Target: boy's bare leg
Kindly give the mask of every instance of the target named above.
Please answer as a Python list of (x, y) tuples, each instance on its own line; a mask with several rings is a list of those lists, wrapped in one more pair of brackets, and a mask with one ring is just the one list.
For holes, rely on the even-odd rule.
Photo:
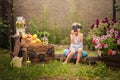
[(64, 62), (64, 64), (65, 64), (70, 61), (70, 60), (75, 53), (75, 50), (72, 50), (69, 54)]
[(78, 50), (78, 54), (76, 62), (76, 65), (78, 65), (80, 61), (80, 59), (82, 55), (82, 49), (80, 47)]

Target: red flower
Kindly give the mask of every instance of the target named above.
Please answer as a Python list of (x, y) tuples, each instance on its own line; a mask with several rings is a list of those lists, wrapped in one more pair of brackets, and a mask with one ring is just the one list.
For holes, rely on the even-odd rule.
[(103, 48), (105, 44), (104, 43), (100, 45), (102, 46)]
[(92, 43), (96, 45), (97, 44), (95, 38), (94, 40), (93, 38)]
[(108, 55), (112, 55), (112, 50), (109, 50), (108, 53)]

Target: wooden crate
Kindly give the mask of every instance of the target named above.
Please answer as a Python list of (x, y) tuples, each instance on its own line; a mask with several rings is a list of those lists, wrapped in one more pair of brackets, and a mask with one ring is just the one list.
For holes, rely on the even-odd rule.
[[(54, 52), (55, 48), (54, 50), (54, 45), (41, 45), (37, 46), (30, 46), (26, 47), (26, 50), (23, 54), (23, 61), (25, 62), (27, 59), (29, 57), (32, 63), (46, 62), (47, 61), (55, 59), (54, 58), (54, 54), (55, 56)], [(48, 55), (47, 52), (48, 49), (52, 49), (53, 51), (52, 50), (52, 55)], [(32, 57), (31, 58), (30, 53), (31, 51), (35, 52), (35, 55)], [(40, 60), (40, 56), (39, 58), (40, 55), (44, 55), (44, 60)], [(25, 47), (24, 46), (24, 48), (25, 48)]]

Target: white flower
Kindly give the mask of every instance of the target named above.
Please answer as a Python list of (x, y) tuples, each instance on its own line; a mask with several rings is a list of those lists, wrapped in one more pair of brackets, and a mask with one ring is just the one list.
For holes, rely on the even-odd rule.
[(106, 44), (105, 43), (104, 48), (107, 48), (109, 46)]
[(95, 49), (99, 48), (97, 47), (99, 46), (95, 46)]

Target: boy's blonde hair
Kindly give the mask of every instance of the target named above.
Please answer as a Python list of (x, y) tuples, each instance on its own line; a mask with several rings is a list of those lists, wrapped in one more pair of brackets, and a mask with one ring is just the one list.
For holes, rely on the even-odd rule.
[(81, 24), (77, 22), (75, 22), (71, 25), (74, 26), (78, 25), (81, 26)]

